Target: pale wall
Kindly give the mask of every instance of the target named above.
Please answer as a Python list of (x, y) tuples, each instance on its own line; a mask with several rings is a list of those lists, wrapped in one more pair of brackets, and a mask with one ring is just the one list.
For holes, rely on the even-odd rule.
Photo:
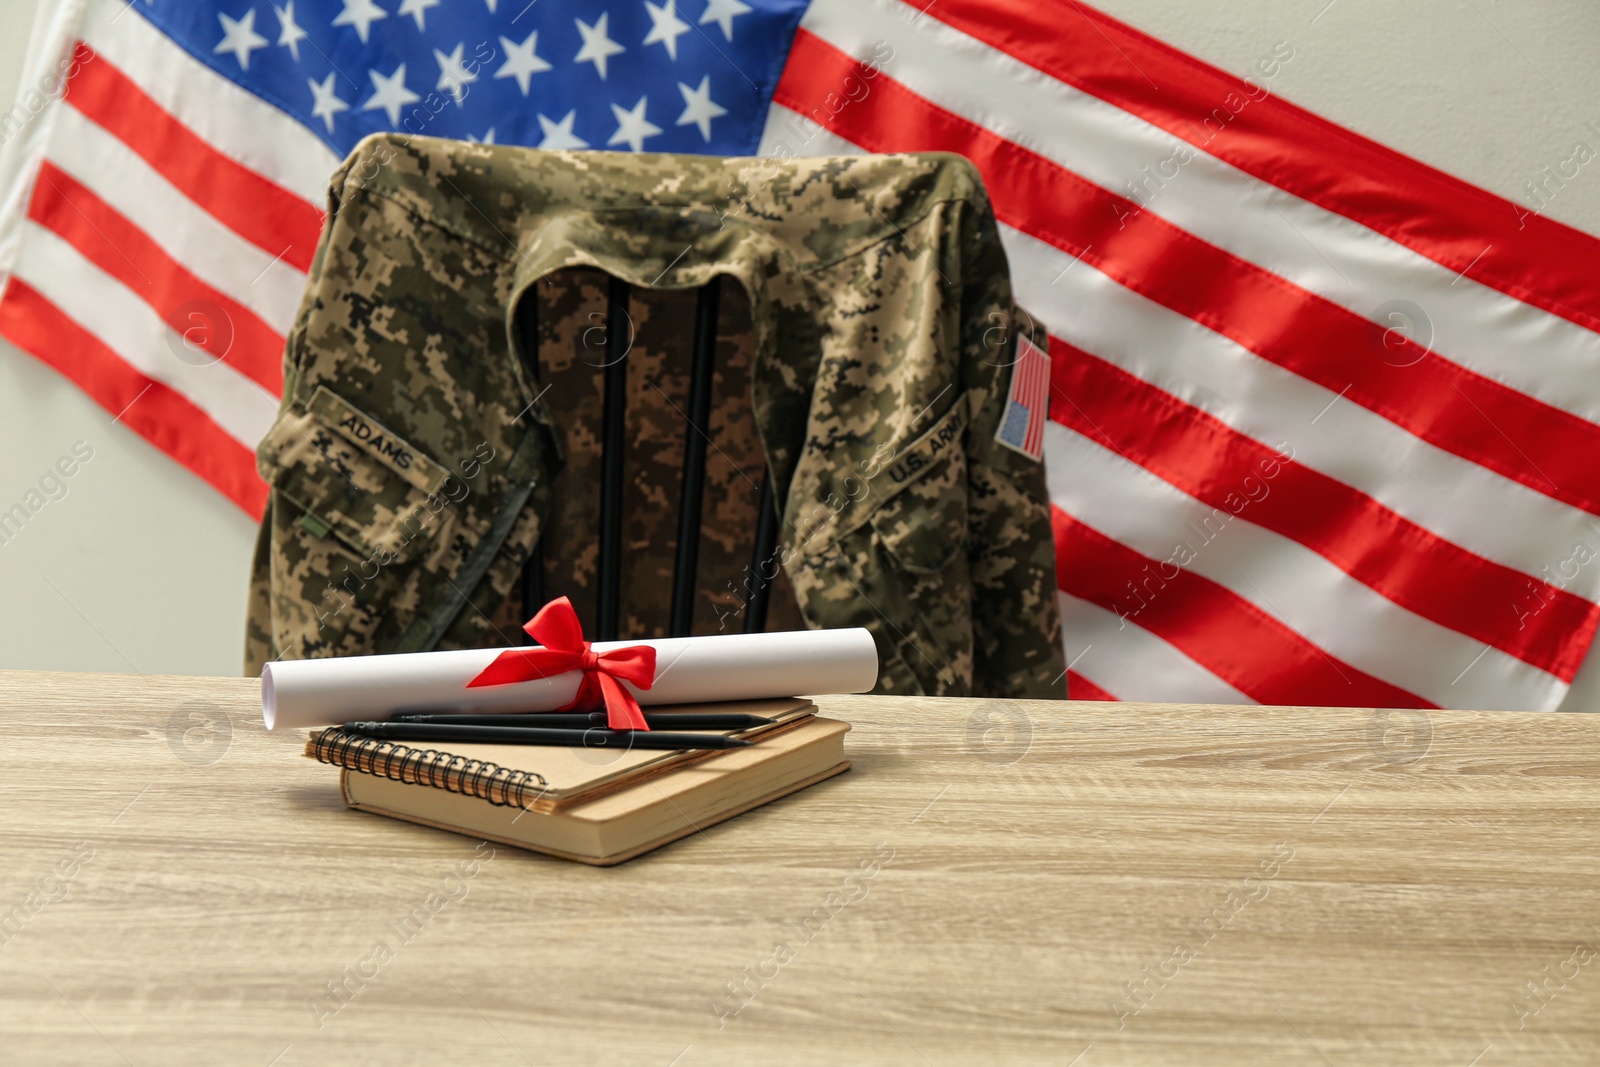
[[(69, 496), (44, 508), (0, 553), (0, 667), (225, 674), (238, 672), (246, 578), (255, 525), (231, 504), (153, 449), (51, 371), (0, 341), (0, 511), (17, 500), (79, 439), (94, 447), (94, 458), (71, 480)], [(1101, 8), (1194, 54), (1242, 74), (1279, 40), (1293, 44), (1297, 54), (1274, 81), (1274, 92), (1516, 201), (1541, 167), (1567, 157), (1590, 120), (1600, 121), (1600, 13), (1589, 0), (1523, 2), (1301, 0), (1101, 0)], [(0, 0), (0, 86), (17, 85), (32, 12), (29, 2)], [(1553, 201), (1548, 214), (1600, 234), (1600, 174), (1586, 170)], [(1084, 26), (1065, 0), (1059, 0), (1065, 33)]]

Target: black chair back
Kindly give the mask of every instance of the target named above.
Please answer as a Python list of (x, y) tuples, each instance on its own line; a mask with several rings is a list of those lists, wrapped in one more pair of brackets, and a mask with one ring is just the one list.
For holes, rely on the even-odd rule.
[[(628, 410), (631, 287), (621, 279), (609, 278), (606, 294), (599, 520), (595, 615), (597, 622), (590, 639), (608, 641), (640, 635), (621, 635), (625, 459), (628, 448)], [(713, 379), (716, 372), (719, 280), (696, 290), (687, 410), (685, 415), (683, 459), (668, 636), (688, 636), (692, 633), (706, 489), (707, 452), (712, 430)], [(741, 613), (743, 632), (762, 632), (767, 625), (773, 582), (765, 578), (778, 547), (779, 519), (770, 474), (763, 474), (755, 528), (751, 532), (748, 596)], [(547, 601), (543, 537), (523, 570), (521, 592), (522, 618), (527, 618)], [(539, 339), (538, 300), (524, 299), (519, 309), (518, 328), (526, 355), (538, 380)]]

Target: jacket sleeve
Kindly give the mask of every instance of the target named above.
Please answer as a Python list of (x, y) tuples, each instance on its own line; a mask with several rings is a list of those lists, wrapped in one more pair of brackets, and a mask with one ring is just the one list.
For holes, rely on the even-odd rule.
[(1049, 342), (1043, 327), (1013, 302), (1005, 257), (993, 218), (985, 208), (974, 212), (964, 233), (962, 374), (971, 399), (971, 418), (967, 432), (968, 521), (967, 542), (973, 591), (973, 695), (982, 697), (1063, 698), (1067, 695), (1051, 516), (1043, 463), (999, 442), (997, 437), (1019, 356), (1019, 339), (1025, 337), (1046, 354)]

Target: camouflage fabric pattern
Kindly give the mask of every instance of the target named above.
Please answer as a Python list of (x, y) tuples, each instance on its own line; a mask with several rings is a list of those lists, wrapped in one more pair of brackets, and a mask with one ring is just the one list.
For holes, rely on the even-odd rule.
[[(549, 582), (592, 582), (580, 550), (594, 530), (579, 504), (598, 424), (595, 372), (576, 375), (561, 406), (539, 390), (557, 382), (562, 349), (581, 363), (581, 324), (600, 287), (597, 270), (631, 283), (641, 339), (650, 322), (677, 334), (694, 301), (658, 302), (654, 290), (693, 289), (718, 276), (739, 325), (718, 343), (727, 366), (718, 393), (748, 390), (754, 439), (715, 471), (701, 585), (747, 549), (754, 530), (733, 487), (768, 463), (782, 504), (782, 544), (769, 569), (785, 579), (806, 626), (867, 626), (881, 652), (880, 692), (1030, 697), (1065, 696), (1052, 541), (1042, 467), (994, 442), (1018, 334), (1028, 321), (1014, 305), (994, 219), (975, 170), (962, 158), (939, 154), (780, 160), (534, 150), (383, 136), (366, 139), (333, 177), (328, 223), (288, 347), (285, 405), (259, 456), (274, 491), (256, 560), (246, 669), (267, 658), (411, 650), (509, 642), (488, 631), (534, 544), (549, 526)], [(671, 544), (683, 419), (644, 394), (683, 395), (682, 371), (656, 359), (647, 340), (630, 358), (632, 462), (649, 452), (662, 470), (630, 487), (628, 543)], [(515, 308), (546, 292), (538, 368), (517, 339)], [(319, 387), (348, 403), (371, 428), (325, 425), (345, 408), (316, 399)], [(423, 474), (402, 465), (395, 440), (427, 456)], [(629, 579), (659, 591), (671, 582), (647, 570)], [(437, 492), (423, 488), (443, 470), (450, 474)], [(643, 605), (627, 625), (646, 626)]]

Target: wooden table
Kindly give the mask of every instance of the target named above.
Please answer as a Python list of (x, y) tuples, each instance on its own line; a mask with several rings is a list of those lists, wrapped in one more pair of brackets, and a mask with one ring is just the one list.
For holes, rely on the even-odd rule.
[(334, 771), (301, 756), (302, 734), (264, 733), (251, 680), (0, 672), (5, 831), (0, 849), (0, 1061), (23, 1064), (347, 1064), (746, 1063), (1244, 1063), (1493, 1065), (1600, 1061), (1600, 718), (1532, 714), (1240, 708), (886, 698), (820, 698), (824, 708), (854, 723), (851, 773), (613, 870), (586, 868), (342, 808)]

